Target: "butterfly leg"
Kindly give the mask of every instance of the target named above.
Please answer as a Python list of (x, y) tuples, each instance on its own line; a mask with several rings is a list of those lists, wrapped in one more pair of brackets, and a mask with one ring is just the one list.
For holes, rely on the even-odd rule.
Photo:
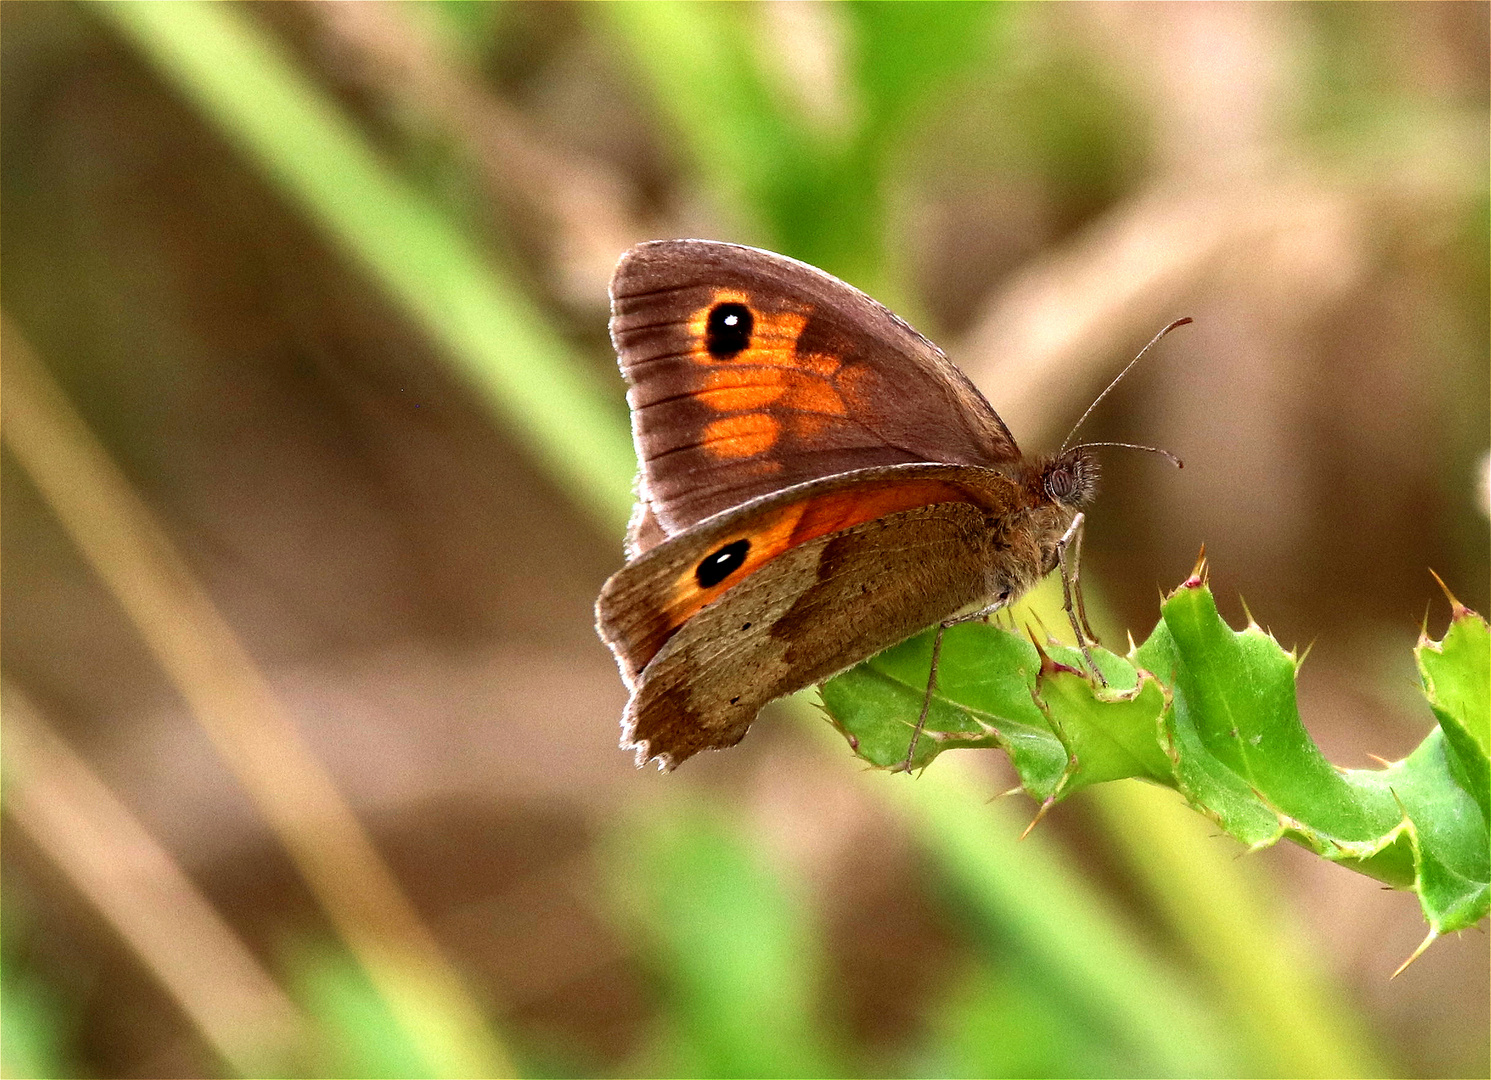
[(927, 684), (921, 709), (909, 744), (906, 758), (894, 771), (911, 772), (914, 755), (923, 731), (935, 689), (942, 642), (945, 630), (961, 623), (984, 619), (1009, 605), (1007, 592), (1001, 599), (974, 612), (948, 618), (939, 623), (935, 634)]
[[(1074, 521), (1073, 526), (1069, 527), (1071, 538), (1070, 546), (1071, 554), (1071, 596), (1068, 600), (1075, 598), (1077, 615), (1088, 642), (1096, 644), (1098, 639), (1090, 624), (1085, 608), (1085, 599), (1080, 587), (1080, 560), (1085, 521)], [(1078, 518), (1085, 517), (1079, 513)]]
[(1106, 686), (1107, 682), (1095, 662), (1090, 646), (1099, 640), (1090, 628), (1080, 587), (1080, 553), (1085, 515), (1078, 512), (1058, 543), (1058, 557), (1061, 573), (1064, 600), (1063, 607), (1067, 614), (1079, 648), (1100, 685)]

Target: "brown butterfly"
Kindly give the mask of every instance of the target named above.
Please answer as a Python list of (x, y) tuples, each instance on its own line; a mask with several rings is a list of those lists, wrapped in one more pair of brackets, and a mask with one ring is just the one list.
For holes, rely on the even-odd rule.
[(597, 603), (597, 631), (613, 651), (631, 696), (622, 721), (622, 747), (670, 769), (699, 751), (735, 745), (765, 703), (824, 680), (932, 625), (938, 626), (926, 698), (908, 749), (908, 765), (933, 691), (943, 628), (1005, 607), (1060, 564), (1072, 625), (1085, 653), (1092, 636), (1072, 587), (1083, 513), (1095, 493), (1097, 470), (1087, 444), (1027, 460), (987, 400), (941, 351), (881, 304), (821, 270), (771, 252), (713, 241), (671, 240), (643, 243), (622, 256), (611, 283), (611, 335), (626, 379), (638, 459), (637, 500), (626, 543), (627, 564), (606, 582)]

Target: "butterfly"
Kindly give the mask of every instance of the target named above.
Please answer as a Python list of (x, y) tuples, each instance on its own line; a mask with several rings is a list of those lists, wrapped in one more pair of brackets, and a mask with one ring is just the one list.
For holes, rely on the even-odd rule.
[(622, 747), (669, 770), (697, 752), (735, 745), (766, 703), (824, 680), (933, 625), (938, 627), (924, 705), (908, 746), (907, 768), (931, 700), (943, 628), (1004, 608), (1060, 564), (1069, 616), (1083, 652), (1093, 640), (1075, 583), (1076, 550), (1099, 470), (1086, 444), (1027, 459), (991, 405), (937, 347), (865, 293), (805, 263), (759, 249), (703, 239), (644, 242), (623, 254), (611, 282), (611, 335), (626, 382), (639, 469), (624, 566), (605, 583), (596, 605), (598, 633), (613, 652), (630, 695), (622, 721)]

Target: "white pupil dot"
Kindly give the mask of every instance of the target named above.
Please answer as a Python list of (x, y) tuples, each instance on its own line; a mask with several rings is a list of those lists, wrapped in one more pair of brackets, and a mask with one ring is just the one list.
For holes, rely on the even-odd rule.
[(726, 326), (734, 327), (739, 321), (738, 315), (730, 314), (725, 317), (723, 321)]

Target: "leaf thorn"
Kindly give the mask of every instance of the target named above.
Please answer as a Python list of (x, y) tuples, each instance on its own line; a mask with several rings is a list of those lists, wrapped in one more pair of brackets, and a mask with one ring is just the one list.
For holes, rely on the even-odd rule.
[(1208, 568), (1204, 541), (1200, 548), (1197, 561), (1190, 576), (1183, 584), (1182, 588), (1194, 588), (1201, 587), (1207, 584)]
[(1428, 568), (1429, 572), (1434, 578), (1444, 593), (1452, 608), (1453, 618), (1458, 619), (1471, 614), (1471, 610), (1464, 605), (1454, 596), (1440, 577), (1432, 568)]
[(1247, 620), (1249, 628), (1257, 629), (1261, 631), (1262, 627), (1258, 624), (1247, 603), (1245, 598), (1239, 593), (1239, 600), (1244, 610)]
[(1432, 601), (1426, 601), (1425, 611), (1421, 621), (1420, 630), (1420, 635), (1416, 647), (1421, 648), (1435, 644), (1431, 638), (1428, 631), (1428, 621), (1432, 608)]
[(1004, 791), (996, 793), (987, 800), (987, 803), (992, 803), (998, 800), (1003, 799), (1021, 792), (1025, 789), (1021, 784)]
[(1018, 839), (1023, 840), (1026, 838), (1046, 814), (1055, 801), (1054, 797), (1048, 796), (1042, 803), (1035, 816), (1020, 835)]
[(1439, 935), (1438, 929), (1431, 929), (1426, 937), (1408, 958), (1390, 975), (1390, 980), (1395, 978), (1399, 975), (1425, 952), (1430, 945), (1436, 940)]

